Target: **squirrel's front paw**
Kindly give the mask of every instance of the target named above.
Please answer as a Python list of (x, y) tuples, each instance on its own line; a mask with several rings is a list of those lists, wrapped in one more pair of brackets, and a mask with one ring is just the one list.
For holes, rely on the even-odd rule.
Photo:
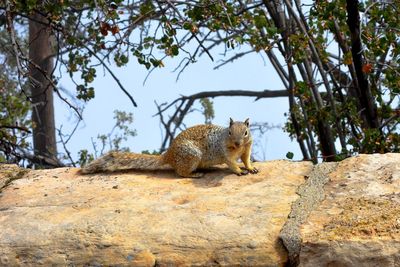
[(240, 169), (240, 171), (235, 173), (239, 176), (246, 175), (250, 172), (246, 169)]
[(259, 172), (259, 170), (257, 168), (253, 167), (248, 168), (246, 167), (240, 167), (241, 169), (241, 171), (246, 171), (246, 174), (251, 173), (251, 174), (255, 174)]
[(253, 167), (250, 169), (246, 169), (252, 174), (257, 174), (259, 171), (257, 168)]

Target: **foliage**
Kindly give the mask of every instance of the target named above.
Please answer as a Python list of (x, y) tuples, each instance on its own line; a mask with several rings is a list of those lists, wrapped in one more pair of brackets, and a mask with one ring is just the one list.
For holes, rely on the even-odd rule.
[[(317, 162), (320, 156), (325, 160), (340, 160), (356, 153), (374, 153), (399, 152), (399, 134), (400, 110), (399, 93), (400, 77), (398, 72), (400, 60), (399, 54), (400, 24), (397, 6), (393, 3), (370, 1), (363, 1), (358, 5), (353, 1), (338, 0), (330, 1), (316, 1), (309, 5), (301, 5), (300, 1), (254, 1), (250, 2), (230, 1), (195, 1), (182, 8), (182, 15), (177, 19), (170, 19), (171, 27), (178, 30), (184, 29), (190, 32), (179, 43), (186, 44), (194, 35), (202, 37), (198, 50), (210, 56), (209, 50), (219, 45), (225, 45), (225, 56), (234, 54), (217, 67), (221, 66), (251, 52), (257, 52), (266, 54), (289, 93), (289, 106), (288, 121), (285, 128), (289, 135), (299, 143), (304, 158)], [(250, 48), (248, 52), (237, 51), (237, 47)], [(183, 113), (184, 109), (177, 107), (177, 114)], [(197, 50), (191, 55), (192, 60), (197, 54)]]
[[(208, 43), (208, 49), (220, 44), (225, 44), (226, 54), (235, 53), (226, 63), (246, 54), (234, 51), (239, 46), (250, 46), (254, 52), (262, 52), (267, 55), (289, 93), (290, 112), (286, 129), (291, 136), (298, 141), (304, 158), (316, 162), (319, 155), (325, 160), (339, 160), (357, 153), (374, 153), (399, 152), (399, 141), (400, 103), (399, 95), (400, 77), (398, 72), (400, 60), (399, 52), (400, 24), (397, 5), (393, 3), (370, 1), (363, 1), (357, 6), (352, 1), (336, 0), (332, 1), (316, 1), (309, 7), (300, 5), (300, 1), (259, 1), (248, 3), (233, 1), (198, 1), (193, 5), (184, 8), (184, 22), (178, 20), (173, 22), (176, 28), (182, 27), (203, 37), (202, 44)], [(285, 60), (279, 60), (277, 53)]]
[[(20, 163), (24, 156), (23, 155), (30, 147), (29, 139), (30, 133), (30, 119), (28, 118), (29, 106), (29, 102), (25, 101), (24, 98), (21, 98), (21, 93), (13, 90), (7, 90), (7, 88), (12, 88), (14, 82), (9, 80), (5, 74), (4, 70), (0, 70), (0, 162)], [(0, 69), (6, 66), (3, 65)]]
[(0, 65), (0, 162), (18, 163), (25, 166), (24, 158), (31, 148), (30, 141), (30, 133), (31, 123), (29, 115), (30, 103), (25, 96), (25, 91), (26, 86), (25, 81), (22, 81), (23, 87), (17, 90), (12, 89), (17, 88), (18, 80), (18, 72), (14, 58), (10, 56), (11, 45), (6, 32), (2, 31), (0, 34), (0, 60), (3, 62)]
[(199, 101), (201, 105), (202, 109), (202, 114), (204, 115), (205, 119), (205, 124), (211, 124), (213, 119), (215, 118), (215, 113), (213, 105), (213, 102), (208, 98), (201, 98)]
[[(219, 67), (249, 53), (255, 52), (266, 55), (286, 88), (290, 107), (286, 130), (299, 144), (304, 158), (316, 162), (321, 155), (324, 160), (338, 160), (356, 153), (399, 152), (400, 138), (398, 129), (400, 114), (399, 98), (400, 78), (399, 71), (400, 55), (399, 38), (400, 30), (397, 2), (363, 1), (358, 5), (350, 5), (359, 2), (340, 0), (307, 2), (282, 0), (276, 1), (212, 1), (208, 0), (186, 1), (103, 1), (105, 0), (64, 1), (5, 1), (0, 8), (3, 16), (11, 17), (14, 24), (9, 21), (0, 25), (11, 37), (16, 28), (23, 28), (32, 13), (38, 12), (47, 19), (55, 40), (55, 56), (59, 66), (65, 68), (76, 85), (76, 98), (87, 101), (95, 97), (95, 89), (92, 85), (100, 65), (112, 76), (122, 91), (136, 104), (134, 100), (110, 69), (109, 63), (124, 67), (133, 58), (147, 69), (164, 67), (164, 58), (181, 56), (182, 60), (178, 68), (182, 71), (199, 56), (205, 55), (214, 60), (211, 50), (221, 45), (224, 49), (223, 60)], [(29, 61), (22, 45), (13, 45), (16, 68), (24, 80)], [(98, 137), (102, 147), (118, 148), (123, 136), (116, 136), (113, 142), (107, 134)], [(214, 116), (211, 102), (205, 95), (200, 102), (208, 123)], [(29, 127), (23, 107), (21, 113), (15, 115)], [(24, 86), (22, 81), (16, 88), (14, 96), (19, 94)], [(13, 106), (26, 107), (27, 103), (19, 99)], [(14, 67), (14, 74), (7, 74), (9, 81), (17, 81)], [(121, 131), (132, 137), (132, 132), (119, 125)], [(177, 112), (180, 124), (185, 114)], [(59, 77), (51, 76), (56, 84)], [(117, 120), (126, 120), (122, 114)], [(83, 159), (88, 158), (82, 151)]]
[(87, 149), (83, 149), (78, 152), (78, 154), (79, 158), (77, 164), (78, 162), (79, 166), (83, 166), (82, 167), (86, 165), (92, 161), (94, 160), (94, 155), (90, 153), (89, 152)]
[[(346, 1), (338, 0), (330, 2), (318, 1), (311, 7), (308, 22), (310, 37), (315, 43), (321, 53), (321, 59), (329, 64), (340, 74), (332, 73), (331, 82), (335, 99), (334, 103), (324, 102), (325, 107), (318, 112), (315, 103), (306, 106), (306, 112), (308, 116), (307, 124), (317, 129), (318, 117), (331, 125), (342, 124), (341, 134), (339, 130), (333, 131), (333, 139), (339, 138), (340, 133), (345, 141), (341, 151), (349, 155), (355, 153), (372, 153), (399, 152), (399, 99), (399, 91), (400, 79), (398, 73), (400, 58), (400, 50), (398, 44), (400, 36), (400, 22), (396, 5), (383, 2), (367, 1), (361, 2), (359, 7), (361, 28), (360, 36), (363, 47), (362, 71), (365, 76), (370, 87), (379, 123), (378, 127), (369, 127), (363, 116), (360, 104), (357, 100), (356, 83), (361, 83), (356, 76), (354, 57), (351, 52), (352, 38), (347, 21), (346, 6)], [(310, 97), (303, 88), (298, 88), (299, 97), (307, 101)], [(304, 54), (304, 47), (294, 46), (295, 53)], [(337, 50), (337, 55), (328, 54), (329, 48)], [(336, 105), (336, 111), (333, 111), (333, 105)], [(358, 90), (368, 90), (366, 87)], [(301, 106), (300, 100), (296, 103)], [(307, 131), (304, 126), (303, 133)], [(305, 90), (311, 91), (310, 87)]]

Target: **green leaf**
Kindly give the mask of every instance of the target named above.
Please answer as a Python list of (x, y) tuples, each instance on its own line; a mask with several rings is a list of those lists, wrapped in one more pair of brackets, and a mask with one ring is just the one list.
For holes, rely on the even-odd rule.
[(183, 28), (186, 30), (190, 30), (192, 27), (192, 23), (188, 22), (186, 22), (183, 24)]
[(256, 27), (256, 28), (261, 29), (266, 26), (267, 26), (267, 21), (265, 15), (258, 15), (254, 17), (254, 23)]
[(129, 60), (128, 57), (123, 54), (120, 56), (120, 59), (123, 64), (127, 64)]
[(179, 49), (177, 45), (173, 45), (172, 47), (171, 45), (171, 49), (172, 55), (177, 56), (179, 53)]
[(289, 152), (286, 153), (286, 158), (291, 159), (293, 159), (294, 155), (294, 153), (289, 151)]
[(152, 2), (153, 1), (145, 1), (145, 3), (140, 6), (140, 11), (141, 15), (147, 16), (153, 11), (155, 7)]

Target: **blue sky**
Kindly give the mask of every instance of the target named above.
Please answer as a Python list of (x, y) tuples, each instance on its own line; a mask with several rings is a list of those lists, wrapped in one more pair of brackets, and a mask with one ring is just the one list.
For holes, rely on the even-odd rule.
[[(153, 117), (157, 110), (153, 100), (159, 103), (170, 102), (181, 95), (188, 95), (202, 91), (239, 89), (244, 90), (282, 90), (283, 86), (273, 68), (267, 59), (256, 53), (249, 54), (216, 70), (212, 69), (223, 56), (212, 50), (215, 62), (204, 56), (186, 69), (176, 82), (177, 73), (173, 71), (180, 61), (179, 57), (165, 60), (165, 67), (154, 70), (143, 86), (143, 82), (148, 72), (143, 66), (138, 64), (135, 58), (131, 57), (128, 66), (119, 68), (112, 64), (111, 68), (138, 104), (138, 108), (134, 107), (109, 74), (104, 76), (102, 68), (97, 70), (97, 77), (93, 85), (96, 91), (96, 97), (85, 105), (83, 116), (84, 120), (68, 144), (68, 148), (76, 159), (79, 150), (85, 148), (93, 152), (91, 138), (95, 138), (99, 134), (108, 133), (114, 124), (113, 116), (116, 109), (133, 113), (134, 117), (133, 128), (137, 130), (137, 135), (124, 144), (134, 152), (140, 152), (144, 150), (156, 150), (160, 147), (162, 135), (160, 129), (159, 117)], [(227, 125), (230, 117), (236, 120), (243, 120), (249, 117), (251, 122), (267, 122), (274, 125), (284, 125), (286, 119), (283, 114), (288, 111), (288, 98), (263, 99), (255, 102), (253, 98), (239, 97), (221, 97), (213, 99), (216, 116), (212, 124)], [(290, 151), (294, 153), (294, 159), (302, 159), (301, 154), (295, 141), (291, 141), (287, 134), (281, 129), (272, 129), (258, 141), (263, 145), (256, 148), (256, 158), (269, 160), (285, 158), (286, 153)], [(77, 119), (72, 115), (73, 111), (58, 99), (55, 103), (56, 107), (56, 123), (58, 127), (62, 126), (64, 132), (71, 131)], [(187, 126), (204, 123), (204, 117), (199, 113), (189, 116), (185, 121)], [(73, 92), (75, 88), (68, 75), (64, 74), (60, 84), (68, 90)]]

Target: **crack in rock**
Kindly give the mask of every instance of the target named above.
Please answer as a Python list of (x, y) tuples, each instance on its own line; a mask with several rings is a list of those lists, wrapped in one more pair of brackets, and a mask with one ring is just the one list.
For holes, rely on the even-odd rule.
[(287, 220), (280, 233), (279, 237), (288, 252), (289, 262), (289, 266), (297, 266), (299, 263), (299, 256), (301, 245), (300, 226), (307, 218), (310, 213), (325, 197), (323, 186), (329, 181), (329, 174), (336, 169), (339, 163), (321, 163), (314, 167), (305, 183), (298, 188), (297, 192), (301, 197), (292, 204), (292, 208)]

